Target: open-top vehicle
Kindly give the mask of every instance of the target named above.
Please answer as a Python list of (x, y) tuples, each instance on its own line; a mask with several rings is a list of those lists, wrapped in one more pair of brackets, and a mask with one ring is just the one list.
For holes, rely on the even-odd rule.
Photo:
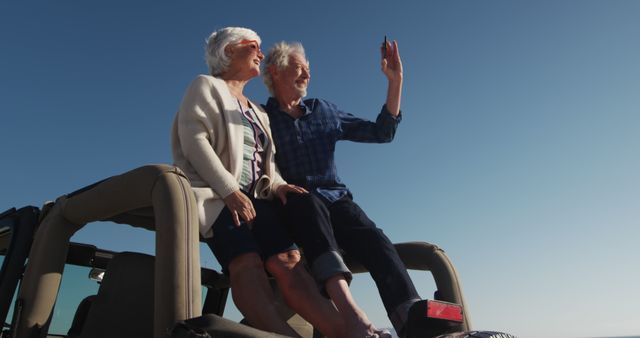
[[(200, 266), (197, 210), (189, 184), (179, 169), (165, 165), (148, 165), (107, 179), (59, 198), (41, 209), (33, 206), (11, 208), (0, 214), (0, 252), (2, 263), (0, 274), (0, 317), (4, 324), (0, 337), (92, 337), (283, 337), (223, 318), (229, 290), (229, 280), (223, 274)], [(442, 249), (425, 242), (395, 244), (407, 269), (430, 271), (437, 289), (433, 299), (416, 303), (411, 309), (405, 337), (513, 337), (499, 332), (473, 331), (456, 270)], [(156, 256), (132, 252), (114, 252), (104, 248), (69, 241), (74, 232), (93, 221), (111, 221), (146, 228), (156, 232)], [(279, 308), (292, 327), (303, 337), (321, 337), (320, 333), (300, 317), (287, 308), (282, 301)], [(353, 273), (366, 272), (358, 262), (344, 257)], [(60, 327), (56, 322), (60, 312), (68, 316), (69, 325)], [(70, 288), (73, 292), (60, 291), (63, 270), (66, 278), (61, 289)]]

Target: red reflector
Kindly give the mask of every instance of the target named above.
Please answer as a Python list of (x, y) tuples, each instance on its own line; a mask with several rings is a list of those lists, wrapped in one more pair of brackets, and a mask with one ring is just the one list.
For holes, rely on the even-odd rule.
[(437, 301), (427, 300), (427, 306), (426, 317), (433, 318), (449, 320), (461, 322), (463, 321), (462, 310), (461, 306), (455, 304), (447, 303)]

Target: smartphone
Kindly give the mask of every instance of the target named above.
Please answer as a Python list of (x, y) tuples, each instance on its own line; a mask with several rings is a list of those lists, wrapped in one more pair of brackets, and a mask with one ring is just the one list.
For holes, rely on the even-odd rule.
[(383, 58), (385, 58), (387, 54), (387, 37), (385, 34), (384, 38), (383, 47)]

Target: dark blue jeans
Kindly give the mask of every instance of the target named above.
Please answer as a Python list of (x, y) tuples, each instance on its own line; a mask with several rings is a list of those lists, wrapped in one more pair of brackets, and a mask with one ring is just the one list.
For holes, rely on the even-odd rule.
[(287, 205), (279, 204), (280, 217), (284, 220), (291, 237), (295, 243), (301, 246), (306, 260), (314, 277), (323, 290), (326, 280), (338, 274), (342, 274), (347, 281), (351, 282), (351, 273), (345, 265), (339, 252), (340, 251), (333, 232), (329, 212), (322, 202), (312, 194), (302, 194), (288, 193), (287, 198)]
[(346, 196), (328, 206), (316, 196), (310, 194), (305, 197), (288, 195), (289, 203), (281, 209), (293, 239), (303, 250), (308, 261), (312, 263), (315, 257), (328, 250), (337, 250), (338, 247), (355, 259), (368, 269), (377, 286), (380, 295), (387, 312), (396, 329), (401, 329), (404, 325), (408, 309), (407, 304), (420, 298), (408, 274), (406, 269), (395, 248), (388, 238), (350, 197)]
[[(397, 329), (404, 324), (407, 309), (399, 309), (408, 302), (420, 299), (414, 285), (409, 276), (405, 266), (392, 243), (388, 238), (353, 200), (348, 195), (328, 206), (337, 244), (347, 253), (367, 268), (376, 284), (387, 313)], [(402, 312), (397, 314), (398, 309)], [(398, 316), (402, 317), (394, 320)]]

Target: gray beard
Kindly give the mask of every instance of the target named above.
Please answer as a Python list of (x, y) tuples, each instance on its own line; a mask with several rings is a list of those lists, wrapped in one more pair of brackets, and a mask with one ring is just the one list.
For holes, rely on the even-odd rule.
[(301, 98), (306, 96), (307, 94), (307, 89), (305, 88), (296, 88), (297, 92), (297, 93)]

